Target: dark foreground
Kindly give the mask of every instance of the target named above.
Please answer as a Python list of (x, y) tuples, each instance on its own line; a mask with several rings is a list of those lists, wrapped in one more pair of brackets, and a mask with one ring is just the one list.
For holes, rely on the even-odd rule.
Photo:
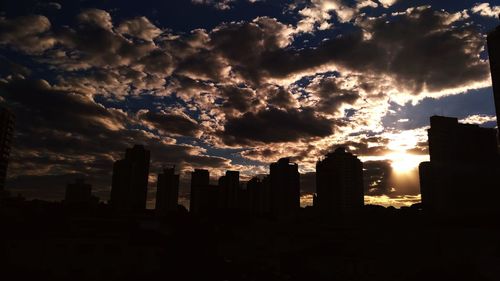
[(69, 209), (57, 203), (13, 201), (1, 205), (0, 258), (1, 280), (241, 280), (483, 280), (500, 281), (500, 224), (493, 218), (479, 217), (443, 219), (428, 215), (417, 208), (396, 209), (368, 206), (358, 217), (319, 219), (312, 208), (302, 209), (299, 215), (294, 219), (277, 220), (264, 217), (254, 217), (236, 212), (195, 218), (181, 208), (177, 213), (161, 217), (148, 213), (124, 216), (114, 213), (104, 205), (88, 210)]

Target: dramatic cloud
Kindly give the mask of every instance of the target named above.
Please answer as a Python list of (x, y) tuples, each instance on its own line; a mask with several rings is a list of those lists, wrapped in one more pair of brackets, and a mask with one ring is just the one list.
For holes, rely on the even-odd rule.
[(196, 121), (191, 118), (185, 114), (181, 111), (177, 110), (178, 111), (174, 113), (164, 112), (159, 112), (143, 111), (139, 113), (139, 117), (149, 124), (151, 124), (153, 129), (157, 129), (167, 134), (171, 134), (175, 135), (186, 136), (199, 137), (201, 134), (200, 128)]
[(305, 109), (301, 111), (293, 109), (287, 111), (273, 108), (254, 113), (249, 112), (238, 118), (232, 118), (227, 121), (223, 137), (226, 144), (250, 144), (253, 142), (261, 142), (265, 143), (274, 142), (285, 142), (298, 140), (300, 138), (322, 137), (327, 136), (333, 133), (333, 126), (332, 121), (315, 115), (311, 109)]
[(325, 113), (333, 114), (338, 113), (341, 108), (344, 104), (352, 104), (356, 102), (360, 97), (359, 93), (354, 89), (349, 89), (342, 85), (340, 81), (334, 77), (329, 77), (325, 78), (315, 78), (309, 86), (308, 85), (307, 91), (316, 96), (320, 98), (316, 106), (317, 109)]
[[(16, 127), (15, 146), (12, 152), (11, 173), (11, 188), (22, 183), (21, 188), (36, 189), (39, 177), (58, 178), (74, 178), (83, 175), (90, 178), (97, 189), (109, 192), (110, 174), (113, 161), (117, 160), (126, 148), (138, 143), (146, 146), (152, 152), (152, 172), (158, 170), (162, 163), (175, 163), (183, 171), (196, 167), (228, 168), (231, 162), (227, 159), (205, 155), (202, 148), (190, 145), (177, 144), (174, 139), (157, 136), (148, 131), (132, 128), (139, 126), (143, 120), (137, 120), (123, 111), (102, 106), (83, 94), (65, 91), (42, 80), (14, 80), (0, 83), (0, 92), (16, 115)], [(196, 123), (188, 117), (177, 114), (152, 114), (148, 112), (141, 112), (139, 116), (145, 118), (155, 129), (164, 130), (172, 134), (197, 134)]]
[(147, 41), (151, 41), (162, 33), (162, 31), (154, 25), (145, 17), (138, 17), (133, 19), (122, 22), (117, 28), (117, 31), (123, 34), (127, 34)]
[(111, 30), (113, 26), (111, 15), (107, 12), (103, 10), (97, 9), (87, 9), (83, 11), (77, 16), (77, 17), (80, 22), (83, 23), (90, 25), (94, 25), (101, 28), (108, 30)]
[(47, 17), (38, 15), (34, 15), (32, 16), (24, 16), (12, 19), (8, 19), (0, 16), (0, 45), (5, 44), (21, 50), (28, 53), (38, 53), (46, 50), (52, 47), (57, 41), (46, 33), (51, 28), (51, 23)]
[[(241, 170), (244, 177), (266, 172), (268, 163), (287, 156), (299, 163), (301, 171), (309, 183), (317, 159), (341, 144), (367, 161), (366, 170), (367, 193), (378, 199), (403, 197), (402, 190), (414, 196), (419, 187), (407, 186), (395, 180), (391, 165), (400, 160), (403, 151), (413, 155), (412, 164), (427, 153), (425, 130), (431, 114), (456, 116), (465, 121), (491, 125), (494, 113), (491, 97), (488, 63), (485, 59), (484, 36), (485, 25), (499, 8), (486, 2), (454, 9), (409, 6), (411, 1), (381, 0), (359, 0), (295, 1), (291, 4), (269, 1), (250, 6), (256, 1), (233, 1), (193, 0), (182, 3), (198, 16), (204, 12), (220, 15), (224, 21), (211, 16), (185, 19), (156, 11), (147, 15), (85, 6), (68, 13), (72, 9), (49, 3), (50, 9), (38, 7), (35, 11), (44, 15), (23, 15), (2, 12), (0, 19), (0, 80), (1, 102), (12, 108), (17, 114), (16, 143), (10, 172), (12, 181), (27, 188), (29, 179), (58, 183), (63, 179), (78, 175), (95, 176), (94, 182), (104, 194), (109, 189), (110, 167), (126, 148), (136, 143), (143, 143), (153, 152), (153, 169), (161, 168), (161, 163), (178, 164), (183, 174), (195, 167), (214, 167), (213, 176), (228, 168)], [(241, 8), (250, 9), (249, 17), (241, 17)], [(69, 16), (62, 19), (54, 14), (67, 11)], [(184, 19), (188, 29), (177, 30)], [(205, 9), (204, 4), (220, 10)], [(484, 17), (468, 17), (474, 13)]]
[(476, 5), (471, 8), (471, 11), (474, 13), (482, 15), (480, 16), (489, 17), (498, 17), (500, 14), (500, 6), (490, 6), (490, 3), (477, 3)]

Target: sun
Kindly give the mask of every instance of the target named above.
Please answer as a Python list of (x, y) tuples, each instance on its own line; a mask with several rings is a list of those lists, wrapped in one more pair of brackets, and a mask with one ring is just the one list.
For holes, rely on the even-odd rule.
[(421, 162), (428, 161), (428, 155), (424, 155), (409, 153), (408, 151), (416, 147), (419, 139), (415, 132), (411, 131), (405, 131), (397, 134), (391, 135), (388, 145), (390, 152), (384, 156), (390, 161), (393, 171), (399, 174), (407, 174), (416, 170)]
[(404, 173), (408, 173), (416, 169), (420, 163), (427, 160), (425, 155), (417, 155), (408, 153), (405, 151), (398, 151), (386, 155), (387, 159), (390, 161), (393, 171), (400, 174)]

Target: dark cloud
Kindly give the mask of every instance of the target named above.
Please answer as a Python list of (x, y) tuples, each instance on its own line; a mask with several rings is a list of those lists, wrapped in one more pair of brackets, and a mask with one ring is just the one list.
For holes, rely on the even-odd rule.
[(344, 89), (336, 77), (326, 77), (317, 79), (307, 87), (308, 92), (312, 93), (320, 98), (319, 102), (314, 106), (319, 110), (323, 112), (333, 114), (339, 112), (341, 106), (345, 104), (354, 104), (360, 97), (359, 93), (354, 89)]
[(232, 118), (228, 119), (222, 137), (226, 144), (247, 144), (255, 142), (267, 143), (295, 141), (302, 138), (323, 137), (333, 134), (333, 121), (324, 118), (316, 116), (312, 109), (305, 109), (301, 111), (295, 109), (291, 109), (287, 111), (274, 108), (270, 108), (256, 113), (249, 112), (237, 118)]
[(243, 78), (252, 82), (257, 83), (261, 81), (261, 77), (266, 75), (265, 73), (266, 69), (262, 68), (264, 62), (269, 55), (287, 46), (291, 43), (291, 38), (292, 28), (279, 22), (275, 19), (265, 17), (261, 17), (249, 22), (243, 22), (224, 24), (213, 30), (210, 35), (211, 41), (211, 45), (215, 53), (229, 61), (233, 71)]
[(117, 27), (117, 31), (123, 34), (126, 34), (147, 41), (151, 41), (162, 33), (161, 29), (160, 29), (150, 22), (146, 17), (142, 16), (143, 17), (138, 17), (124, 21)]
[(174, 135), (187, 136), (198, 137), (201, 133), (199, 124), (194, 120), (188, 116), (182, 113), (176, 112), (161, 112), (143, 111), (139, 113), (138, 117), (143, 120), (152, 125), (152, 127), (159, 130), (164, 133)]
[(285, 109), (294, 108), (298, 106), (298, 102), (292, 94), (291, 92), (282, 87), (277, 86), (273, 85), (270, 85), (262, 90), (266, 92), (268, 105), (276, 107)]
[(48, 32), (51, 27), (51, 23), (47, 17), (40, 15), (29, 15), (10, 19), (0, 16), (0, 45), (4, 44), (28, 53), (40, 53), (52, 47), (57, 41), (49, 35)]
[[(38, 181), (44, 176), (48, 179), (57, 179), (75, 173), (91, 178), (97, 189), (109, 191), (112, 163), (122, 155), (124, 150), (136, 143), (145, 145), (152, 152), (152, 173), (158, 171), (163, 163), (175, 163), (182, 169), (190, 169), (194, 167), (206, 167), (219, 168), (229, 166), (230, 161), (224, 158), (204, 155), (204, 150), (197, 146), (176, 144), (174, 139), (157, 136), (149, 132), (134, 128), (140, 125), (136, 119), (125, 112), (100, 105), (87, 96), (77, 92), (72, 92), (53, 86), (42, 80), (14, 80), (0, 83), (0, 92), (2, 96), (16, 114), (16, 126), (13, 151), (11, 155), (9, 189), (15, 193), (19, 185), (20, 190), (26, 189), (35, 190), (39, 187)], [(196, 123), (185, 116), (172, 114), (162, 115), (144, 115), (157, 125), (175, 128), (165, 128), (175, 132), (193, 134), (196, 130)], [(55, 180), (50, 186), (56, 185), (63, 189), (59, 181)], [(19, 176), (24, 176), (21, 180), (17, 180)]]
[(488, 70), (487, 63), (480, 60), (480, 54), (484, 46), (484, 41), (480, 33), (471, 25), (457, 22), (457, 15), (441, 11), (435, 11), (430, 8), (421, 7), (410, 9), (406, 12), (395, 16), (384, 15), (378, 18), (366, 19), (360, 18), (357, 22), (359, 29), (354, 29), (350, 34), (339, 36), (325, 42), (315, 49), (305, 49), (298, 51), (290, 49), (285, 50), (281, 49), (265, 54), (259, 58), (263, 69), (260, 73), (264, 73), (272, 77), (287, 77), (293, 74), (311, 70), (325, 65), (332, 64), (349, 70), (367, 74), (387, 75), (395, 80), (394, 87), (417, 94), (424, 90), (437, 91), (467, 86), (472, 83), (488, 80)]
[(126, 120), (126, 115), (118, 110), (108, 109), (96, 103), (87, 96), (76, 92), (70, 92), (53, 87), (47, 82), (43, 80), (16, 80), (6, 83), (0, 81), (0, 89), (3, 97), (19, 111), (19, 115), (18, 122), (34, 130), (38, 128), (49, 128), (57, 130), (90, 134), (98, 133), (103, 128), (110, 130), (118, 130), (124, 127)]
[(249, 88), (239, 87), (234, 86), (230, 85), (226, 85), (219, 88), (221, 95), (225, 100), (223, 106), (229, 116), (234, 115), (233, 111), (244, 113), (250, 111), (252, 111), (262, 102), (258, 100), (253, 90)]

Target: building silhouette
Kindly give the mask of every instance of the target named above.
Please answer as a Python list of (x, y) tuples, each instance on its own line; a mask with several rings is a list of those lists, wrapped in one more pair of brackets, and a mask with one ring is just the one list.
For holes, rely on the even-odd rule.
[(431, 116), (430, 121), (431, 126), (428, 132), (428, 138), (430, 159), (432, 162), (447, 163), (467, 162), (488, 163), (492, 163), (496, 161), (498, 157), (498, 152), (496, 136), (496, 129), (484, 128), (474, 124), (459, 124), (457, 118), (438, 116)]
[(270, 188), (269, 175), (261, 179), (259, 177), (255, 177), (248, 181), (246, 190), (250, 199), (250, 208), (252, 213), (258, 215), (263, 215), (269, 213), (270, 209)]
[(290, 162), (289, 158), (280, 158), (278, 162), (270, 164), (270, 173), (269, 177), (270, 183), (270, 211), (272, 216), (277, 217), (291, 217), (300, 209), (300, 176), (298, 170), (298, 165)]
[(196, 214), (205, 213), (217, 209), (219, 196), (218, 190), (217, 186), (210, 185), (209, 180), (209, 171), (204, 169), (195, 169), (191, 174), (191, 182), (190, 205), (190, 212)]
[(86, 183), (84, 179), (76, 179), (74, 183), (70, 183), (66, 185), (64, 204), (68, 206), (83, 207), (87, 207), (93, 204), (98, 204), (98, 198), (92, 195), (92, 187), (90, 184)]
[(482, 128), (477, 125), (465, 124), (460, 124), (456, 118), (437, 116), (432, 116), (430, 120), (431, 126), (428, 132), (428, 137), (430, 161), (421, 163), (419, 168), (422, 202), (424, 209), (430, 212), (445, 215), (468, 214), (489, 214), (498, 212), (498, 205), (496, 201), (500, 193), (500, 172), (499, 157), (497, 148), (496, 129)]
[(364, 202), (363, 175), (363, 164), (357, 157), (345, 150), (345, 148), (338, 148), (332, 153), (328, 153), (323, 160), (316, 162), (316, 190), (317, 196), (314, 203), (320, 213), (324, 215), (331, 215), (350, 214), (358, 212), (362, 209)]
[(227, 170), (224, 176), (220, 177), (218, 181), (219, 195), (219, 208), (224, 209), (237, 209), (239, 206), (238, 195), (241, 193), (239, 175), (239, 171), (231, 171)]
[(112, 188), (111, 192), (110, 203), (113, 208), (123, 210), (138, 211), (146, 209), (146, 203), (148, 179), (150, 162), (150, 152), (141, 145), (136, 145), (132, 148), (128, 148), (125, 154), (125, 158), (115, 162), (113, 166)]
[(175, 166), (173, 167), (163, 169), (163, 173), (158, 174), (157, 182), (156, 203), (156, 209), (159, 214), (164, 214), (174, 212), (176, 211), (178, 206), (179, 184), (179, 175), (175, 173)]
[(4, 107), (0, 107), (0, 193), (5, 190), (5, 184), (7, 173), (8, 164), (11, 148), (11, 144), (13, 135), (15, 120), (15, 116), (11, 111)]
[[(488, 49), (489, 59), (491, 74), (495, 105), (497, 117), (497, 128), (500, 128), (500, 25), (495, 30), (489, 33), (487, 37), (487, 45)], [(500, 142), (500, 133), (498, 136)]]

